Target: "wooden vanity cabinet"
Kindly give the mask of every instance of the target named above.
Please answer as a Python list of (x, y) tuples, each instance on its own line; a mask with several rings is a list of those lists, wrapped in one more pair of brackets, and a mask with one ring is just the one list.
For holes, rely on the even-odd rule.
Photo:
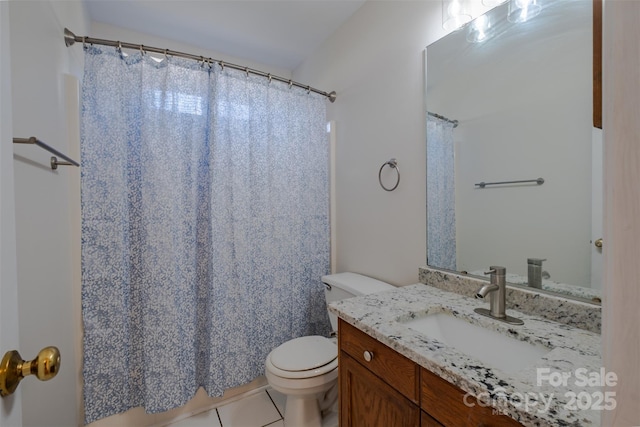
[[(394, 350), (340, 319), (339, 324), (339, 383), (340, 427), (459, 427), (463, 426), (506, 427), (517, 427), (522, 425), (509, 417), (493, 414), (492, 408), (478, 406), (470, 407), (464, 404), (465, 392), (415, 363)], [(467, 402), (475, 402), (474, 398), (467, 398)]]
[(421, 427), (444, 427), (444, 426), (424, 411), (421, 411)]
[(494, 414), (494, 409), (485, 405), (479, 405), (475, 398), (469, 396), (465, 398), (466, 392), (454, 385), (425, 369), (421, 367), (421, 409), (442, 424), (434, 424), (449, 427), (469, 426), (500, 427), (523, 427), (520, 423), (505, 415)]
[(397, 426), (420, 427), (420, 410), (417, 404), (413, 403), (395, 389), (391, 387), (351, 357), (342, 352), (339, 360), (340, 390), (340, 427), (350, 426), (385, 427)]
[(420, 427), (419, 390), (419, 367), (412, 361), (342, 320), (339, 321), (339, 341), (340, 423), (341, 427), (363, 426), (372, 427), (389, 427), (393, 426), (412, 427)]

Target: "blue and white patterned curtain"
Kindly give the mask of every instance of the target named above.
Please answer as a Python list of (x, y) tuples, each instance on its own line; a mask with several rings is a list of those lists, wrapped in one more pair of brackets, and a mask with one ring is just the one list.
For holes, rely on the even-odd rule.
[(146, 55), (136, 54), (123, 58), (113, 49), (86, 48), (82, 106), (82, 303), (84, 334), (84, 398), (86, 423), (141, 405), (149, 412), (161, 412), (187, 403), (201, 385), (212, 397), (263, 374), (266, 355), (276, 346), (294, 337), (312, 334), (328, 335), (329, 325), (320, 277), (329, 272), (328, 169), (325, 98), (242, 72), (171, 58), (159, 62)]
[(427, 215), (428, 219), (427, 242), (428, 263), (431, 265), (456, 271), (456, 235), (455, 212), (455, 168), (453, 126), (450, 122), (428, 115), (427, 120)]

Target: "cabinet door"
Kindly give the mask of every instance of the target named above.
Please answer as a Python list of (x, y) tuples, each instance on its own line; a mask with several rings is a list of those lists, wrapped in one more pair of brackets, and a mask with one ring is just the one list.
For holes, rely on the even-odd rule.
[(341, 351), (339, 364), (340, 386), (340, 427), (418, 427), (420, 423), (420, 411), (418, 407), (360, 364), (345, 353)]
[(503, 415), (495, 414), (491, 407), (481, 406), (474, 397), (465, 397), (466, 393), (461, 389), (423, 368), (420, 373), (422, 385), (421, 390), (421, 408), (443, 425), (447, 427), (454, 427), (467, 426), (474, 427), (478, 426), (489, 427), (523, 427), (520, 423), (509, 417)]

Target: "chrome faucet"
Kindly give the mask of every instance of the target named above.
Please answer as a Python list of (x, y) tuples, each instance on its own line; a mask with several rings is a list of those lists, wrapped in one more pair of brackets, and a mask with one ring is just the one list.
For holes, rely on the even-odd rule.
[(518, 325), (522, 325), (523, 321), (514, 317), (506, 315), (506, 268), (499, 266), (491, 266), (489, 271), (484, 274), (490, 274), (490, 283), (483, 286), (476, 292), (476, 298), (484, 299), (488, 294), (490, 298), (490, 309), (480, 308), (476, 308), (474, 312), (508, 323)]
[(528, 286), (530, 287), (539, 289), (542, 288), (542, 278), (543, 274), (542, 269), (542, 262), (547, 260), (545, 259), (529, 258), (527, 259), (528, 267)]

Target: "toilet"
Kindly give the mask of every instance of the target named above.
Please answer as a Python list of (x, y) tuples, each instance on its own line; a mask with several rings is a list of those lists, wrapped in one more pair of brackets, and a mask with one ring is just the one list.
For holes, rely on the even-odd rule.
[[(335, 412), (338, 394), (337, 380), (338, 376), (338, 354), (337, 345), (328, 338), (320, 336), (306, 336), (287, 341), (270, 352), (265, 363), (265, 373), (268, 383), (272, 388), (286, 396), (286, 404), (284, 418), (285, 427), (331, 427), (337, 426), (337, 416)], [(347, 272), (322, 277), (322, 281), (325, 285), (325, 297), (327, 303), (357, 296), (393, 289), (392, 285), (363, 275)], [(337, 332), (337, 316), (329, 312), (332, 330)]]

